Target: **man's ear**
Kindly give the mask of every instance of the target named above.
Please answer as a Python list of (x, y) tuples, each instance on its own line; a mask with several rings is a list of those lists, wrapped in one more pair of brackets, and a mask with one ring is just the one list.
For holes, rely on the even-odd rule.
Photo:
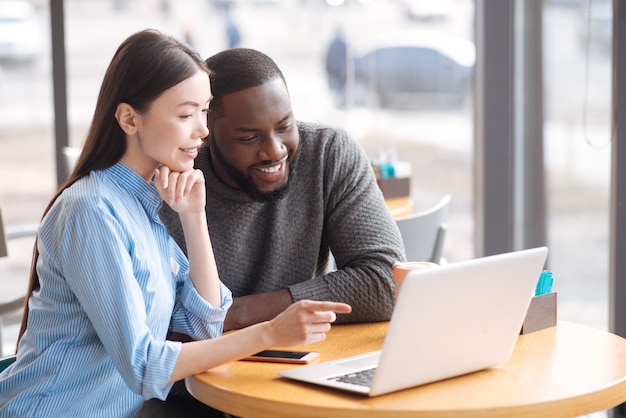
[(134, 108), (128, 104), (123, 102), (118, 104), (115, 114), (115, 117), (119, 125), (124, 132), (128, 135), (134, 135), (137, 131), (137, 114)]

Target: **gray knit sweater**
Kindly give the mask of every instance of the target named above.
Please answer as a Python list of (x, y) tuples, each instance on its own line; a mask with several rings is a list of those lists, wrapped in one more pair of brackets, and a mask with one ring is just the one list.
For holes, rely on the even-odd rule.
[[(221, 280), (231, 289), (234, 297), (288, 288), (294, 300), (308, 299), (341, 301), (353, 305), (351, 315), (340, 315), (338, 323), (389, 320), (394, 304), (392, 277), (392, 263), (405, 258), (400, 234), (386, 206), (369, 161), (363, 149), (342, 130), (298, 121), (300, 140), (295, 171), (290, 189), (282, 200), (264, 203), (254, 201), (243, 192), (227, 186), (216, 177), (211, 167), (208, 148), (202, 148), (196, 160), (196, 167), (204, 172), (207, 191), (206, 211), (211, 239)], [(160, 213), (163, 221), (176, 241), (185, 251), (184, 238), (177, 214), (164, 204)], [(330, 251), (336, 260), (337, 270), (326, 274)]]

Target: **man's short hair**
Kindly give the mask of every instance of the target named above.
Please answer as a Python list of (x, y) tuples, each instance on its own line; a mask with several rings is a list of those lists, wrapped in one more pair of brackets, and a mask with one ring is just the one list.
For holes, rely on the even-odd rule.
[(221, 51), (205, 60), (211, 70), (210, 79), (213, 98), (210, 105), (211, 111), (220, 114), (221, 102), (223, 96), (267, 83), (276, 79), (282, 79), (286, 86), (285, 79), (281, 71), (274, 61), (267, 55), (257, 50), (246, 48), (235, 48)]

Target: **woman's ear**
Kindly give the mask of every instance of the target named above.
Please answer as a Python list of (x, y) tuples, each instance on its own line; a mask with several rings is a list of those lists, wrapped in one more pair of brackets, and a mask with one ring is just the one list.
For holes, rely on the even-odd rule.
[(118, 104), (115, 114), (115, 117), (119, 125), (124, 132), (128, 135), (134, 135), (137, 131), (137, 114), (134, 108), (128, 104), (123, 102)]

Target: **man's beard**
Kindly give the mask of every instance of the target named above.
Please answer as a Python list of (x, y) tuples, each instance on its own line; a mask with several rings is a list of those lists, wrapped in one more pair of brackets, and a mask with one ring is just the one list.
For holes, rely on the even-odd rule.
[(295, 170), (295, 164), (297, 151), (288, 159), (289, 167), (288, 180), (286, 184), (278, 189), (267, 192), (260, 191), (256, 186), (251, 176), (241, 171), (228, 162), (212, 136), (211, 135), (210, 140), (212, 145), (210, 149), (215, 155), (218, 162), (224, 170), (243, 192), (249, 195), (254, 200), (265, 203), (282, 199), (287, 193), (290, 187)]

